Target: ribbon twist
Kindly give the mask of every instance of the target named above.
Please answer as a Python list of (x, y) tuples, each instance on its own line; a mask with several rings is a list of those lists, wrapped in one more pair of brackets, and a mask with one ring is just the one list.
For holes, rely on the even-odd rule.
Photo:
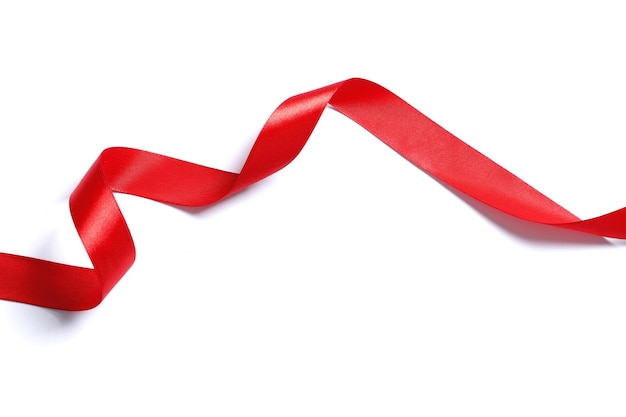
[(274, 111), (259, 134), (240, 173), (228, 172), (140, 150), (125, 148), (108, 148), (101, 153), (71, 195), (69, 203), (71, 216), (94, 268), (85, 268), (22, 256), (0, 253), (0, 298), (63, 310), (85, 310), (97, 306), (131, 267), (135, 259), (135, 249), (131, 235), (114, 197), (114, 192), (124, 193), (181, 206), (206, 206), (237, 192), (282, 169), (296, 157), (307, 141), (325, 108), (329, 105), (366, 129), (402, 156), (432, 176), (464, 193), (497, 209), (522, 219), (608, 237), (626, 239), (626, 208), (587, 220), (580, 219), (508, 171), (448, 132), (397, 96), (380, 86), (364, 79), (351, 79), (289, 98)]

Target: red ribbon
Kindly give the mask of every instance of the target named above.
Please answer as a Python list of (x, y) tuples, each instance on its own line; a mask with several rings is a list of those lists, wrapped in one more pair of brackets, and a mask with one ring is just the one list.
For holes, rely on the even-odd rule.
[(112, 192), (131, 194), (165, 203), (185, 206), (206, 206), (241, 190), (280, 170), (292, 161), (302, 149), (328, 104), (366, 129), (408, 160), (429, 174), (472, 197), (511, 215), (533, 222), (557, 226), (607, 237), (626, 239), (626, 208), (587, 220), (581, 220), (508, 171), (457, 138), (392, 93), (377, 84), (361, 79), (352, 79), (289, 98), (274, 111), (261, 131), (240, 173), (227, 172), (140, 150), (125, 148), (110, 148), (103, 151), (70, 196), (70, 210), (79, 235), (93, 264), (93, 269), (57, 263), (29, 257), (0, 253), (0, 298), (64, 310), (84, 310), (97, 306), (134, 263), (135, 249), (131, 235)]

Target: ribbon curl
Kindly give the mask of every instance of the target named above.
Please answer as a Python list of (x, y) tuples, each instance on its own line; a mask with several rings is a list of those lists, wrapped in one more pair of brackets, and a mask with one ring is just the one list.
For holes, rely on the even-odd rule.
[(448, 132), (397, 96), (375, 83), (362, 79), (351, 79), (289, 98), (274, 111), (259, 134), (240, 173), (228, 172), (140, 150), (125, 148), (108, 148), (101, 153), (70, 196), (69, 206), (75, 226), (94, 268), (85, 268), (22, 256), (0, 253), (0, 298), (63, 310), (85, 310), (97, 306), (131, 267), (135, 259), (135, 249), (130, 232), (114, 197), (114, 192), (125, 193), (175, 205), (195, 207), (209, 205), (241, 190), (282, 169), (296, 157), (307, 141), (325, 108), (329, 105), (360, 125), (419, 168), (452, 187), (499, 210), (522, 219), (607, 237), (626, 239), (626, 208), (587, 220), (580, 219), (508, 171)]

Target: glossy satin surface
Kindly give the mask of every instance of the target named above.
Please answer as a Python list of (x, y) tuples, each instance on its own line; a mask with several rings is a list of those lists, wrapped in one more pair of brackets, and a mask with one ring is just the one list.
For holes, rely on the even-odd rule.
[(305, 144), (324, 110), (329, 106), (359, 124), (416, 166), (443, 182), (472, 197), (511, 215), (526, 220), (608, 237), (626, 239), (626, 208), (588, 220), (580, 219), (499, 165), (448, 132), (397, 96), (377, 84), (361, 79), (351, 79), (292, 97), (281, 104), (270, 117), (261, 131), (240, 173), (227, 172), (140, 150), (125, 148), (106, 148), (85, 175), (70, 197), (70, 209), (75, 226), (94, 267), (90, 269), (10, 254), (0, 254), (0, 298), (64, 310), (82, 310), (92, 308), (99, 304), (134, 263), (135, 249), (131, 235), (114, 197), (114, 192), (130, 194), (169, 204), (198, 207), (209, 205), (243, 189), (282, 169), (296, 157)]

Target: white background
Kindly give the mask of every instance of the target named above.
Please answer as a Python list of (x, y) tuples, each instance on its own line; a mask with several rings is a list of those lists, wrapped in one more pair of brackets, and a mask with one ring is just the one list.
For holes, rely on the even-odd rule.
[[(301, 155), (283, 171), (229, 200), (195, 214), (134, 197), (117, 196), (137, 245), (137, 263), (99, 307), (84, 313), (68, 313), (0, 301), (0, 405), (3, 415), (302, 416), (617, 416), (626, 413), (626, 284), (623, 243), (516, 221), (455, 194), (409, 164), (350, 121), (328, 109)], [(558, 2), (541, 0), (510, 6), (495, 1), (379, 2), (214, 2), (160, 1), (56, 2), (10, 1), (0, 2), (0, 251), (89, 266), (66, 207), (69, 194), (101, 150), (111, 146), (135, 147), (237, 172), (256, 134), (273, 109), (289, 96), (355, 76), (371, 79), (394, 91), (437, 122), (583, 218), (626, 206), (623, 165), (626, 103), (625, 16), (618, 2)]]

